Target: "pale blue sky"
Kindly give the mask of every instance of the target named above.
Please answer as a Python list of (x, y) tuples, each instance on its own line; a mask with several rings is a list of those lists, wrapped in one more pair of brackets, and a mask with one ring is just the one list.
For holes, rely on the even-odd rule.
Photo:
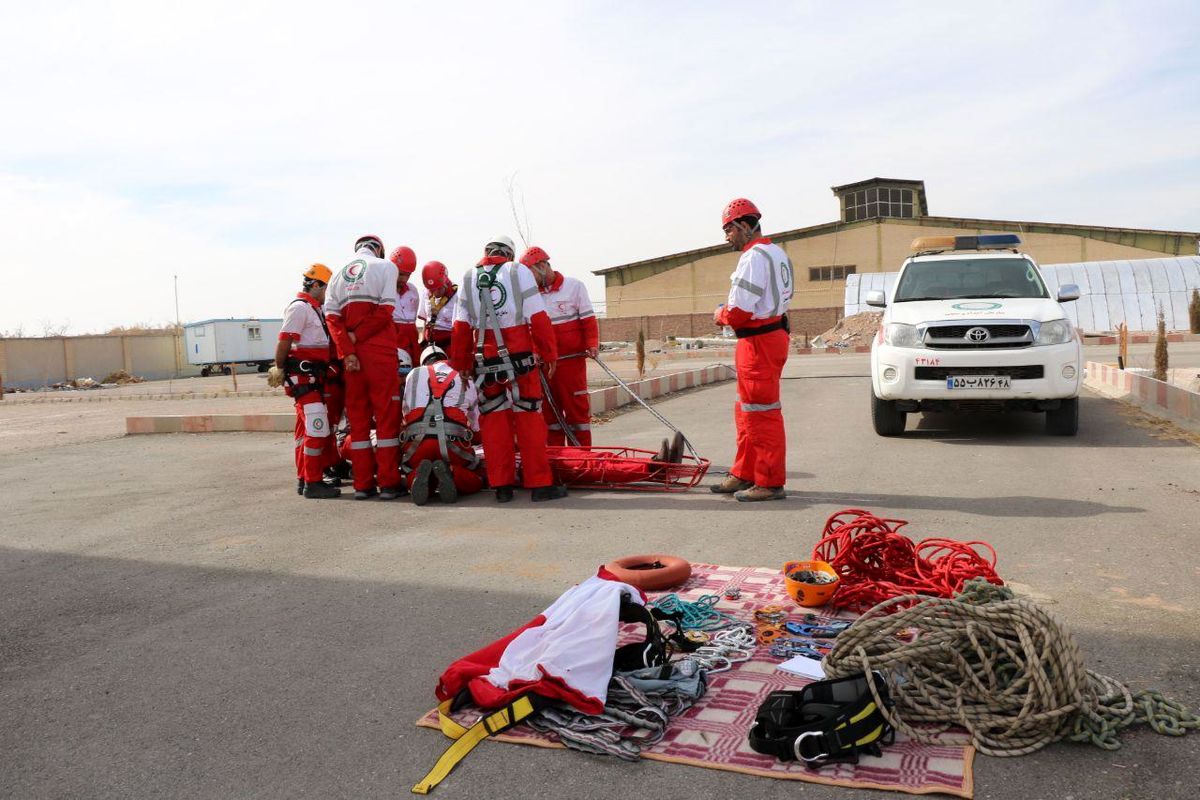
[(730, 197), (748, 195), (763, 207), (767, 229), (787, 229), (833, 220), (838, 210), (828, 187), (877, 175), (926, 180), (932, 214), (1200, 231), (1200, 11), (1195, 3), (859, 3), (836, 10), (826, 3), (459, 3), (449, 10), (422, 3), (263, 3), (243, 0), (176, 7), (161, 2), (6, 4), (0, 12), (0, 232), (0, 267), (10, 280), (0, 299), (0, 331), (69, 322), (72, 333), (174, 318), (171, 275), (180, 274), (182, 317), (277, 316), (305, 266), (316, 259), (338, 266), (356, 235), (370, 231), (464, 272), (494, 233), (516, 235), (503, 185), (515, 172), (537, 241), (563, 272), (587, 278), (597, 300), (603, 285), (588, 270), (719, 242), (719, 210)]

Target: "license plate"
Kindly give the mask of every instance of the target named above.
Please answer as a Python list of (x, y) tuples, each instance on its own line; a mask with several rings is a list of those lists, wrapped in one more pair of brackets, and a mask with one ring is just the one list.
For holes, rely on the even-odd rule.
[(946, 380), (947, 389), (1011, 389), (1010, 376), (949, 376)]

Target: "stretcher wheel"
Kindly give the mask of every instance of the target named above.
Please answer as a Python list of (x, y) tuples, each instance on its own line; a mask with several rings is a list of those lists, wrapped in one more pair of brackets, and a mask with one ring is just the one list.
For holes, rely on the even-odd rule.
[(678, 557), (660, 554), (642, 554), (616, 559), (606, 564), (605, 569), (621, 581), (645, 591), (654, 591), (680, 585), (692, 575), (690, 562)]

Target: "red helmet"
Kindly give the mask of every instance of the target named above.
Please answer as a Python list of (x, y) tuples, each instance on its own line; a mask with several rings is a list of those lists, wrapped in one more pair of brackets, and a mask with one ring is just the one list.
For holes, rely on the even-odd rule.
[(761, 213), (752, 201), (744, 198), (738, 198), (729, 202), (722, 212), (722, 226), (726, 225), (735, 220), (747, 216), (753, 216), (756, 220), (762, 217)]
[(399, 246), (390, 254), (390, 259), (400, 272), (405, 273), (411, 273), (415, 270), (417, 261), (415, 253), (412, 249), (406, 246)]
[(533, 246), (527, 249), (520, 257), (519, 262), (527, 267), (531, 267), (536, 264), (543, 261), (549, 261), (549, 255), (541, 247)]
[(377, 257), (382, 258), (385, 251), (381, 238), (372, 234), (368, 234), (359, 237), (355, 242), (354, 249), (356, 251), (364, 246), (369, 246), (375, 253)]
[(447, 289), (452, 285), (445, 265), (438, 261), (430, 261), (422, 267), (421, 275), (423, 284), (429, 291), (441, 291)]

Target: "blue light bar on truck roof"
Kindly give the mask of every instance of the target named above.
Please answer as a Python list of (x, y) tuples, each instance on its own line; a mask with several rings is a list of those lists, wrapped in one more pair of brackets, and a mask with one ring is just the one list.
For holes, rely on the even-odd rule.
[(1017, 247), (1022, 243), (1019, 236), (1015, 234), (991, 234), (972, 236), (939, 236), (921, 237), (913, 240), (911, 248), (914, 252), (936, 252), (954, 250), (1008, 249)]

